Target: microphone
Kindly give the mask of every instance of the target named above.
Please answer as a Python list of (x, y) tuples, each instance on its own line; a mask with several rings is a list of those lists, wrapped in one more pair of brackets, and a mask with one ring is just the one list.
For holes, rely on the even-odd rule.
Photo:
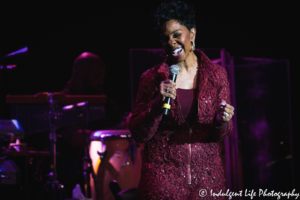
[[(174, 82), (176, 82), (176, 79), (178, 74), (180, 70), (178, 66), (176, 65), (172, 65), (171, 67), (170, 65), (169, 72), (170, 70), (169, 79), (172, 80)], [(167, 115), (169, 110), (171, 107), (171, 99), (170, 97), (166, 97), (164, 100), (163, 105), (163, 111), (164, 115)]]

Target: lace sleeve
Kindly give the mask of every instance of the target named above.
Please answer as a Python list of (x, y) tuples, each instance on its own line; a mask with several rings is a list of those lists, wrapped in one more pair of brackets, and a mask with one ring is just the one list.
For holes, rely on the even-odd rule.
[[(218, 105), (220, 105), (220, 104), (223, 99), (225, 100), (227, 104), (231, 104), (230, 95), (229, 83), (228, 81), (227, 72), (225, 68), (221, 67), (220, 66), (220, 70), (218, 70), (217, 79), (219, 83), (218, 98)], [(213, 131), (215, 139), (218, 141), (224, 140), (231, 132), (233, 128), (233, 123), (232, 118), (229, 122), (225, 122), (223, 125), (219, 126), (214, 126), (214, 130)]]
[(152, 76), (148, 76), (144, 73), (140, 78), (139, 87), (137, 96), (132, 113), (130, 121), (129, 126), (130, 131), (135, 141), (140, 143), (145, 142), (151, 139), (155, 134), (159, 124), (162, 118), (162, 103), (159, 92), (158, 88), (159, 84), (159, 79)]

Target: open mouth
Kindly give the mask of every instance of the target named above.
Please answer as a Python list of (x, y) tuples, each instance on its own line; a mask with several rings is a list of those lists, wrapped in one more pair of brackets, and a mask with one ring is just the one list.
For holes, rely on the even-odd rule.
[(181, 56), (181, 55), (183, 51), (182, 47), (178, 47), (174, 49), (173, 48), (172, 54), (174, 57), (178, 57)]

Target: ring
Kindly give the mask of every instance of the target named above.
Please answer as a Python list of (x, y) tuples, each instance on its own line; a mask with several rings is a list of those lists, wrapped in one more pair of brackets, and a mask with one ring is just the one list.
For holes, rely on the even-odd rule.
[(225, 116), (223, 117), (228, 118), (229, 116), (229, 115), (226, 111), (225, 114)]
[(167, 87), (166, 92), (169, 93), (169, 87)]

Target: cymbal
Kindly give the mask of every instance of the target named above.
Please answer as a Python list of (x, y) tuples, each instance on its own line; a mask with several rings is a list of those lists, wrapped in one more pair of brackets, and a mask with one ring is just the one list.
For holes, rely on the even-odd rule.
[(93, 132), (90, 137), (91, 140), (101, 140), (101, 141), (108, 138), (115, 137), (127, 139), (132, 137), (130, 131), (127, 129), (123, 130), (98, 130)]

